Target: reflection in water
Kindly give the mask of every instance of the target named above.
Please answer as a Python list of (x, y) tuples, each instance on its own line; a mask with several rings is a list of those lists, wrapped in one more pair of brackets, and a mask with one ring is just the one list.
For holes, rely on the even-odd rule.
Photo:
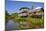
[(6, 23), (6, 28), (9, 30), (18, 30), (19, 28), (19, 23), (12, 21), (14, 20), (9, 20), (7, 24)]

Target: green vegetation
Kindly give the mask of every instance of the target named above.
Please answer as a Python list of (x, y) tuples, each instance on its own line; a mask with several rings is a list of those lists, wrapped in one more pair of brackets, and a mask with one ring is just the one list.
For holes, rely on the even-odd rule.
[[(6, 11), (5, 18), (6, 23), (7, 23), (9, 19), (13, 19), (17, 22), (21, 24), (20, 27), (20, 29), (29, 29), (27, 28), (31, 29), (38, 28), (43, 28), (44, 26), (44, 18), (34, 18), (27, 16), (29, 17), (23, 18), (21, 16), (17, 16), (20, 14), (16, 13), (11, 14), (13, 15), (8, 15), (10, 14)], [(21, 21), (22, 23), (26, 22), (26, 24), (25, 25), (20, 23)], [(41, 9), (44, 11), (42, 7)], [(20, 11), (22, 9), (21, 7)], [(23, 7), (23, 9), (24, 9), (24, 8)]]
[[(27, 22), (27, 25), (29, 23), (29, 28), (33, 29), (33, 28), (37, 28), (38, 27), (38, 28), (43, 28), (44, 27), (44, 20), (42, 18), (40, 19), (39, 18), (30, 18), (30, 17), (27, 17), (27, 18), (19, 18), (19, 19), (17, 19), (18, 20), (18, 22)], [(21, 27), (21, 29), (25, 29), (25, 28), (23, 28), (25, 26)], [(21, 26), (21, 25), (20, 25)], [(26, 29), (27, 29), (27, 28)]]
[(10, 17), (9, 13), (5, 10), (5, 22), (7, 23), (10, 18)]
[[(38, 28), (36, 27), (40, 28), (43, 28), (44, 26), (44, 17), (43, 19), (41, 18), (34, 18), (30, 17), (24, 18), (20, 17), (16, 17), (14, 20), (19, 23), (21, 22), (24, 23), (22, 22), (27, 22), (28, 25), (29, 23), (28, 27), (29, 25), (29, 29)], [(26, 29), (28, 28), (23, 28), (26, 26), (20, 25), (20, 29)], [(21, 27), (22, 26), (24, 27)]]

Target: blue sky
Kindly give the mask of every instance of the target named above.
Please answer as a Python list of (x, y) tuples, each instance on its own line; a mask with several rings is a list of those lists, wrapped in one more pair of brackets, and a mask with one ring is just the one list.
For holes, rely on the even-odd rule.
[(29, 2), (17, 1), (12, 1), (6, 0), (5, 5), (6, 10), (11, 14), (12, 13), (16, 13), (17, 11), (17, 13), (21, 10), (18, 10), (22, 7), (27, 7), (31, 9), (33, 3), (34, 8), (40, 7), (44, 7), (44, 3), (36, 2)]

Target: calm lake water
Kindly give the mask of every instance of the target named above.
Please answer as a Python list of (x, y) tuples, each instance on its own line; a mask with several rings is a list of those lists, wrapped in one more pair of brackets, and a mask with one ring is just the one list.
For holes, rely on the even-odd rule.
[(18, 30), (19, 28), (20, 23), (19, 25), (19, 23), (12, 21), (14, 20), (9, 20), (7, 24), (6, 25), (6, 29), (11, 30)]

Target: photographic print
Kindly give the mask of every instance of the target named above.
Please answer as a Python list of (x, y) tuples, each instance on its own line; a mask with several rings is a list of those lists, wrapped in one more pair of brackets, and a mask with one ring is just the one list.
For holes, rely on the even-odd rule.
[(44, 27), (44, 3), (38, 2), (30, 2), (26, 1), (28, 2), (24, 1), (15, 1), (9, 0), (5, 0), (5, 30), (21, 30), (34, 29), (43, 29)]

